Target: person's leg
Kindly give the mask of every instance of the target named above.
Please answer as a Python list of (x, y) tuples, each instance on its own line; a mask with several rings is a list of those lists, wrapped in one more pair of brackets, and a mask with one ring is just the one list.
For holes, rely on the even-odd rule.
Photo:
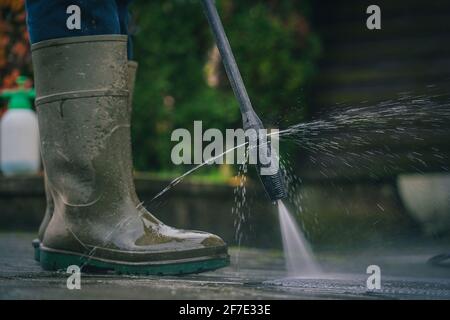
[[(36, 108), (38, 114), (42, 156), (47, 178), (47, 186), (54, 202), (54, 210), (39, 246), (41, 267), (50, 270), (64, 269), (71, 265), (86, 266), (123, 273), (154, 274), (174, 274), (200, 272), (226, 266), (229, 262), (226, 244), (218, 237), (209, 233), (179, 230), (165, 225), (144, 208), (136, 196), (132, 174), (128, 75), (127, 62), (127, 37), (120, 34), (69, 36), (54, 31), (56, 38), (39, 41), (32, 45), (32, 53), (36, 92)], [(42, 26), (31, 23), (30, 27), (39, 30)], [(39, 15), (31, 14), (31, 18), (39, 20)], [(34, 40), (40, 32), (36, 32)]]
[[(70, 37), (93, 35), (121, 34), (121, 29), (118, 12), (117, 4), (115, 0), (26, 0), (27, 23), (31, 44), (46, 40)], [(67, 13), (67, 9), (75, 4), (80, 10), (80, 21), (81, 19), (80, 29), (68, 29), (67, 22), (72, 13)]]
[(132, 37), (129, 32), (129, 24), (130, 18), (129, 7), (130, 3), (134, 0), (116, 0), (116, 2), (118, 13), (120, 32), (121, 34), (128, 35), (128, 58), (129, 60), (133, 60), (133, 48)]
[[(119, 1), (113, 0), (26, 0), (27, 26), (31, 44), (47, 40), (70, 37), (93, 35), (112, 34), (126, 34), (127, 30), (125, 26), (128, 22), (122, 11), (127, 9), (127, 4), (132, 0), (120, 0), (120, 18), (118, 5)], [(47, 176), (44, 168), (46, 203), (46, 209), (45, 214), (39, 229), (38, 238), (32, 241), (35, 249), (35, 259), (39, 262), (39, 247), (48, 224), (53, 213), (54, 207), (53, 200), (48, 188)], [(73, 14), (73, 10), (67, 10), (74, 5), (79, 8), (80, 18), (80, 29), (69, 29), (67, 26), (67, 20)]]
[[(128, 35), (129, 12), (128, 8), (132, 0), (98, 0), (94, 1), (78, 0), (27, 0), (26, 4), (28, 29), (30, 34), (30, 40), (32, 44), (38, 42), (51, 39), (70, 37), (78, 35), (115, 34), (119, 34)], [(35, 260), (39, 261), (40, 257), (39, 248), (46, 229), (53, 213), (54, 207), (53, 199), (48, 189), (46, 173), (44, 168), (46, 203), (46, 210), (40, 226), (37, 239), (34, 239), (32, 243), (35, 251)], [(132, 44), (131, 37), (128, 37), (128, 69), (129, 78), (128, 87), (130, 95), (129, 102), (129, 110), (131, 113), (132, 99), (137, 66), (137, 62), (131, 61), (132, 57)], [(72, 5), (76, 5), (80, 8), (81, 30), (69, 30), (66, 25), (66, 21), (70, 14), (67, 14), (67, 8)]]
[[(32, 241), (32, 245), (34, 249), (34, 258), (36, 261), (40, 261), (40, 245), (43, 239), (46, 230), (54, 211), (54, 204), (53, 199), (48, 186), (47, 175), (44, 167), (44, 181), (46, 201), (46, 208), (43, 219), (39, 228), (38, 237)], [(138, 65), (137, 61), (128, 60), (128, 89), (129, 93), (128, 106), (129, 120), (131, 120), (132, 107), (133, 103), (133, 96)], [(129, 166), (132, 167), (131, 158), (129, 158), (130, 163)], [(128, 49), (129, 47), (130, 41), (128, 41)]]
[[(129, 14), (128, 7), (133, 0), (26, 0), (27, 20), (27, 24), (30, 36), (30, 40), (32, 44), (44, 40), (87, 35), (118, 34), (128, 35)], [(80, 28), (71, 30), (67, 27), (67, 20), (72, 13), (67, 13), (67, 9), (75, 4), (80, 10), (80, 17), (81, 21)], [(133, 60), (132, 47), (132, 37), (128, 38), (128, 59)]]

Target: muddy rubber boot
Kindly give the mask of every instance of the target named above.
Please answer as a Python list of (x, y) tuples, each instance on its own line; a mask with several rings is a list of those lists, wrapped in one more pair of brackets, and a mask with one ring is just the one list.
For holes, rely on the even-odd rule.
[[(43, 238), (45, 231), (53, 213), (54, 207), (53, 200), (47, 185), (47, 176), (44, 167), (44, 184), (46, 200), (46, 209), (43, 220), (40, 225), (38, 233), (38, 237), (32, 241), (32, 245), (34, 249), (34, 258), (38, 263), (40, 260), (40, 244)], [(132, 107), (133, 101), (133, 96), (138, 64), (136, 61), (131, 61), (131, 59), (128, 63), (128, 81), (127, 85), (129, 93), (128, 104), (128, 112), (130, 112), (130, 120), (131, 118)]]
[(217, 236), (203, 232), (179, 230), (165, 225), (146, 210), (136, 196), (132, 176), (130, 130), (130, 114), (128, 104), (126, 53), (126, 36), (116, 35), (102, 35), (48, 40), (32, 45), (32, 55), (35, 72), (36, 100), (40, 131), (42, 156), (48, 179), (48, 189), (54, 202), (54, 211), (40, 245), (40, 264), (46, 270), (66, 269), (69, 265), (78, 265), (84, 270), (97, 270), (136, 274), (155, 274), (159, 275), (193, 273), (220, 268), (230, 264), (226, 244)]
[(32, 241), (32, 245), (34, 250), (34, 259), (39, 262), (40, 260), (40, 250), (39, 250), (42, 239), (48, 224), (52, 216), (54, 208), (53, 200), (51, 196), (50, 192), (48, 188), (47, 176), (44, 168), (44, 183), (46, 202), (46, 209), (43, 220), (42, 221), (39, 228), (38, 234), (38, 238), (37, 238)]

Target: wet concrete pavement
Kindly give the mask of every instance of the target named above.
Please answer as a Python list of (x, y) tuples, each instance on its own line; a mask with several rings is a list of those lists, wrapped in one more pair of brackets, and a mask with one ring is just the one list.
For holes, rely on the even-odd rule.
[[(449, 246), (423, 245), (419, 247), (405, 247), (396, 250), (374, 249), (349, 252), (321, 251), (317, 257), (325, 273), (317, 278), (290, 279), (286, 277), (282, 253), (277, 251), (231, 248), (232, 266), (217, 271), (194, 275), (171, 277), (142, 277), (89, 274), (81, 274), (81, 290), (68, 290), (66, 284), (68, 274), (62, 272), (50, 272), (42, 271), (38, 263), (34, 262), (31, 244), (34, 234), (30, 233), (0, 233), (0, 299), (7, 299), (319, 299), (450, 299), (450, 268), (431, 266), (425, 262), (434, 254), (450, 250)], [(367, 276), (366, 269), (369, 264), (375, 264), (381, 267), (381, 290), (368, 290), (366, 284)]]

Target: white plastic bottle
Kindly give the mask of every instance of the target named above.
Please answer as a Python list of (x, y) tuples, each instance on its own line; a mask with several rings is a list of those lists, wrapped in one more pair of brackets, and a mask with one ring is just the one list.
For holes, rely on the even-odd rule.
[(15, 92), (5, 93), (1, 95), (10, 98), (8, 106), (8, 110), (1, 119), (0, 126), (0, 166), (2, 171), (5, 176), (10, 176), (22, 174), (33, 174), (38, 172), (40, 168), (39, 133), (37, 116), (32, 109), (29, 101), (30, 95), (30, 90), (16, 90)]

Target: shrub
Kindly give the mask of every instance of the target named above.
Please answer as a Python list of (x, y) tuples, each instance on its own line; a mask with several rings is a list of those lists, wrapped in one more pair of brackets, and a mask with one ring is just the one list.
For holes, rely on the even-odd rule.
[[(171, 131), (176, 128), (190, 128), (195, 120), (203, 120), (204, 128), (213, 127), (222, 129), (242, 126), (239, 110), (215, 49), (211, 33), (199, 1), (137, 0), (133, 9), (136, 15), (137, 27), (135, 38), (135, 57), (139, 62), (133, 122), (134, 159), (138, 170), (171, 169), (170, 152), (173, 144), (170, 140)], [(243, 77), (254, 105), (264, 122), (270, 125), (284, 126), (288, 124), (287, 118), (299, 121), (306, 115), (306, 105), (298, 103), (315, 71), (314, 63), (320, 52), (320, 44), (317, 38), (310, 30), (307, 18), (309, 13), (307, 2), (286, 0), (276, 1), (250, 1), (224, 0), (218, 2), (221, 15)]]

